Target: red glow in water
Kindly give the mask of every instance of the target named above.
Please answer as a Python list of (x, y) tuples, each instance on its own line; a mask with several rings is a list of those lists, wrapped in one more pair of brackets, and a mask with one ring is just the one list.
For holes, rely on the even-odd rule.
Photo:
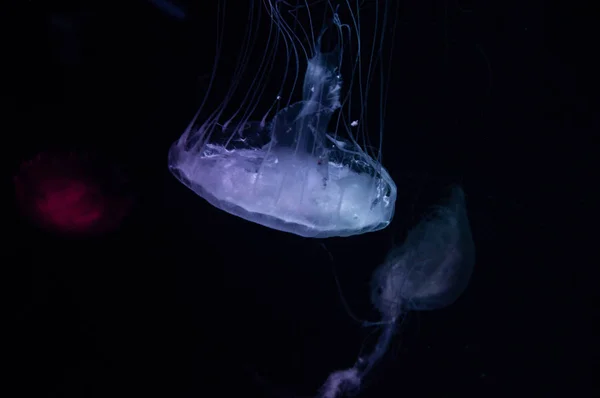
[(122, 181), (113, 169), (98, 161), (71, 155), (66, 157), (41, 155), (22, 165), (19, 175), (15, 179), (17, 198), (21, 209), (38, 225), (63, 233), (85, 234), (106, 232), (117, 228), (128, 211), (131, 200), (119, 189)]

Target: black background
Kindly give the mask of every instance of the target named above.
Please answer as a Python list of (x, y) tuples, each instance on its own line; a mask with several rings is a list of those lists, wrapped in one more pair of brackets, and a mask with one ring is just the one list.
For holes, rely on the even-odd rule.
[[(572, 150), (587, 145), (594, 121), (577, 67), (586, 60), (577, 49), (585, 35), (585, 20), (562, 14), (558, 24), (550, 23), (551, 11), (534, 2), (448, 2), (406, 2), (401, 7), (383, 158), (400, 190), (395, 221), (387, 230), (355, 237), (316, 241), (266, 229), (214, 209), (172, 177), (167, 168), (167, 150), (195, 113), (212, 63), (216, 2), (182, 2), (187, 18), (178, 20), (145, 1), (84, 3), (77, 6), (25, 1), (5, 14), (4, 81), (7, 177), (16, 173), (20, 164), (38, 153), (58, 150), (95, 151), (119, 166), (128, 176), (135, 204), (120, 230), (102, 237), (79, 239), (61, 237), (39, 230), (10, 209), (6, 277), (10, 308), (17, 309), (18, 320), (8, 323), (11, 378), (19, 395), (53, 397), (160, 396), (311, 396), (332, 370), (351, 366), (368, 331), (348, 318), (339, 298), (332, 271), (334, 265), (349, 304), (361, 317), (372, 318), (366, 281), (394, 241), (398, 242), (449, 182), (463, 185), (477, 253), (476, 270), (469, 288), (457, 303), (447, 309), (408, 316), (390, 352), (363, 396), (385, 397), (544, 396), (574, 395), (588, 386), (591, 376), (583, 365), (596, 351), (583, 339), (590, 331), (585, 310), (595, 294), (577, 287), (579, 266), (571, 254), (567, 263), (554, 236), (571, 218), (559, 210), (586, 202), (576, 191), (575, 166), (590, 166)], [(230, 22), (227, 34), (241, 34), (243, 26)]]

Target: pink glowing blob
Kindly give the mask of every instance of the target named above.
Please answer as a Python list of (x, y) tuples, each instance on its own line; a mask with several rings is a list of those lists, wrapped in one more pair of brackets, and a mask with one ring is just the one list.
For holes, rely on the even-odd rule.
[(117, 229), (128, 212), (132, 201), (130, 196), (125, 193), (123, 184), (124, 180), (114, 167), (96, 158), (71, 154), (66, 156), (42, 154), (22, 165), (15, 179), (17, 202), (22, 211), (37, 225), (55, 232), (81, 235), (105, 233)]

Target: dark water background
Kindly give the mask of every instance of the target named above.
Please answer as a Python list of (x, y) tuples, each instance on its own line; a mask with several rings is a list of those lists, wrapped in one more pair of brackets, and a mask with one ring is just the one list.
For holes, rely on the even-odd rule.
[[(411, 315), (363, 397), (574, 396), (592, 379), (583, 363), (596, 352), (580, 338), (589, 332), (581, 303), (592, 302), (587, 292), (575, 288), (577, 268), (560, 260), (559, 246), (553, 246), (554, 230), (570, 218), (557, 210), (573, 193), (576, 177), (569, 169), (586, 161), (571, 153), (574, 135), (589, 136), (595, 113), (590, 111), (575, 67), (582, 60), (562, 34), (554, 34), (541, 4), (414, 2), (402, 4), (385, 139), (384, 159), (400, 190), (395, 221), (388, 229), (363, 236), (315, 241), (269, 230), (216, 210), (182, 186), (167, 170), (167, 151), (193, 115), (212, 64), (216, 2), (179, 2), (187, 14), (171, 13), (149, 2), (135, 1), (125, 5), (86, 3), (77, 8), (26, 1), (6, 14), (4, 95), (7, 99), (4, 135), (12, 139), (5, 151), (9, 174), (16, 172), (19, 163), (41, 151), (94, 149), (127, 172), (136, 203), (119, 231), (97, 239), (66, 239), (37, 230), (11, 211), (7, 275), (11, 304), (20, 317), (8, 327), (16, 354), (8, 356), (17, 390), (23, 396), (64, 397), (154, 396), (174, 397), (311, 395), (331, 371), (351, 366), (368, 331), (349, 319), (338, 297), (332, 270), (334, 265), (348, 302), (361, 317), (376, 318), (368, 301), (368, 278), (394, 241), (398, 242), (450, 182), (464, 186), (477, 255), (476, 270), (468, 289), (458, 303), (444, 310)], [(228, 34), (241, 35), (241, 26), (235, 18), (228, 26)]]

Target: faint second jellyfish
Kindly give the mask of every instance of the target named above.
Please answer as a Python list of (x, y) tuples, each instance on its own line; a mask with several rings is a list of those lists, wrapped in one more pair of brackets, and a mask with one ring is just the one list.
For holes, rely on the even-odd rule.
[(23, 214), (35, 225), (54, 233), (78, 236), (83, 235), (95, 235), (109, 232), (118, 228), (123, 219), (127, 215), (133, 200), (125, 188), (125, 178), (113, 165), (96, 157), (71, 153), (67, 155), (44, 153), (22, 164), (18, 173), (14, 178), (17, 203)]
[[(368, 37), (360, 31), (361, 19), (359, 10), (346, 3), (341, 10), (326, 2), (252, 2), (248, 4), (247, 29), (243, 38), (237, 37), (237, 63), (228, 78), (231, 84), (217, 106), (207, 111), (211, 88), (219, 83), (215, 72), (231, 66), (222, 59), (228, 48), (226, 26), (219, 26), (216, 57), (208, 92), (198, 112), (182, 136), (169, 150), (169, 166), (174, 175), (184, 184), (215, 207), (245, 219), (274, 229), (308, 237), (348, 236), (379, 230), (388, 226), (393, 216), (396, 198), (396, 186), (381, 162), (387, 69), (380, 66), (389, 64), (393, 38), (387, 2), (377, 4), (379, 17)], [(367, 126), (378, 131), (374, 147), (367, 132)], [(216, 20), (225, 25), (225, 6), (223, 2)], [(367, 123), (367, 100), (375, 112)], [(239, 15), (244, 13), (237, 5), (234, 12)], [(261, 27), (267, 27), (269, 32), (261, 32)]]
[(396, 329), (398, 321), (409, 311), (416, 311), (440, 309), (454, 303), (466, 288), (472, 274), (475, 258), (474, 247), (466, 211), (463, 190), (454, 186), (448, 202), (435, 208), (430, 217), (420, 222), (408, 235), (404, 243), (399, 247), (391, 251), (382, 265), (374, 272), (371, 283), (372, 303), (381, 315), (381, 321), (374, 324), (380, 327), (381, 333), (372, 352), (360, 355), (354, 367), (331, 373), (319, 393), (319, 397), (332, 398), (355, 393), (361, 389), (362, 381), (386, 352)]

